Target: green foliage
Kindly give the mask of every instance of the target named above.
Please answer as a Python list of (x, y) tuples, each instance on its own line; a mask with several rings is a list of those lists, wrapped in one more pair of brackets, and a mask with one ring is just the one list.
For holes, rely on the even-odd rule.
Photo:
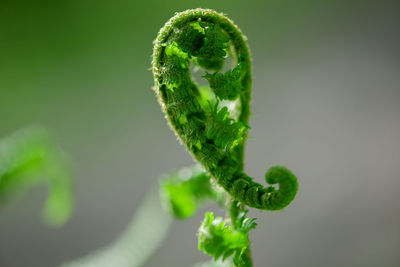
[(211, 110), (207, 117), (207, 121), (205, 126), (205, 134), (207, 139), (214, 140), (214, 145), (219, 149), (221, 149), (225, 152), (231, 151), (232, 148), (240, 144), (241, 139), (245, 136), (247, 131), (248, 127), (239, 121), (236, 122), (229, 117), (228, 107), (223, 107), (220, 109), (218, 109), (218, 101)]
[(246, 212), (241, 213), (236, 222), (237, 228), (233, 229), (223, 221), (221, 217), (214, 218), (213, 212), (206, 212), (204, 220), (199, 230), (198, 237), (199, 242), (198, 244), (199, 250), (203, 251), (207, 254), (213, 256), (215, 261), (222, 257), (222, 261), (233, 255), (233, 261), (238, 266), (246, 266), (246, 258), (244, 256), (249, 246), (249, 242), (248, 235), (250, 230), (256, 227), (255, 219), (245, 218)]
[[(217, 259), (224, 259), (232, 255), (234, 266), (252, 266), (248, 237), (248, 232), (255, 227), (254, 219), (245, 219), (244, 205), (263, 210), (281, 210), (291, 203), (297, 192), (298, 186), (296, 176), (283, 166), (271, 166), (266, 174), (266, 182), (272, 184), (265, 187), (246, 174), (244, 170), (244, 146), (246, 141), (250, 111), (251, 83), (251, 70), (250, 55), (246, 39), (236, 25), (226, 17), (212, 10), (202, 9), (194, 9), (178, 13), (166, 23), (159, 33), (154, 43), (153, 58), (154, 89), (170, 126), (184, 145), (205, 170), (206, 174), (186, 180), (175, 177), (162, 184), (162, 190), (175, 217), (184, 218), (189, 217), (196, 211), (198, 202), (205, 196), (212, 195), (213, 188), (209, 187), (204, 191), (205, 180), (213, 179), (227, 194), (231, 225), (227, 225), (221, 218), (214, 218), (213, 213), (208, 213), (199, 231), (199, 249)], [(192, 65), (205, 69), (206, 73), (202, 78), (208, 82), (208, 86), (199, 86), (191, 76)], [(228, 57), (233, 58), (233, 66), (225, 66)], [(279, 189), (274, 188), (274, 184), (279, 185)], [(223, 67), (228, 70), (222, 74)], [(211, 70), (215, 73), (206, 72)]]
[(164, 201), (163, 202), (167, 208), (167, 209), (174, 217), (182, 219), (190, 217), (195, 214), (199, 206), (207, 200), (213, 199), (221, 203), (223, 198), (223, 193), (212, 187), (214, 187), (210, 181), (210, 176), (197, 165), (191, 167), (182, 169), (163, 178), (161, 182), (161, 194)]
[(60, 149), (54, 145), (48, 132), (41, 128), (28, 128), (15, 133), (10, 136), (0, 140), (0, 203), (4, 203), (8, 199), (20, 194), (25, 190), (41, 182), (45, 182), (49, 188), (49, 195), (43, 209), (43, 218), (49, 225), (57, 227), (63, 225), (69, 218), (73, 209), (73, 204), (70, 181), (70, 176), (66, 162), (65, 157)]
[(242, 88), (241, 79), (241, 66), (239, 65), (233, 69), (228, 71), (224, 74), (217, 72), (211, 74), (207, 73), (203, 78), (207, 79), (216, 96), (221, 99), (225, 100), (233, 100), (238, 97), (240, 93)]
[[(279, 179), (268, 179), (280, 184), (279, 190), (275, 191), (256, 182), (243, 171), (243, 159), (244, 145), (247, 137), (251, 83), (251, 73), (250, 56), (245, 38), (235, 25), (226, 17), (211, 10), (195, 9), (176, 14), (161, 30), (155, 42), (153, 57), (153, 70), (155, 81), (155, 90), (169, 122), (175, 132), (188, 149), (212, 177), (235, 199), (251, 207), (267, 210), (277, 210), (282, 209), (290, 203), (297, 191), (297, 179), (291, 179), (295, 176), (285, 167), (271, 173), (279, 174)], [(201, 89), (192, 79), (189, 66), (192, 62), (208, 70), (213, 68), (217, 72), (203, 76), (209, 83), (210, 90)], [(220, 60), (225, 61), (228, 55), (233, 56), (235, 63), (233, 69), (223, 74), (217, 71), (221, 68)], [(239, 116), (235, 120), (229, 110), (239, 110)], [(228, 100), (232, 101), (223, 107), (217, 104)], [(216, 98), (215, 105), (211, 100)], [(212, 108), (206, 106), (207, 101)], [(203, 63), (199, 64), (200, 57)]]
[(203, 45), (200, 47), (198, 56), (194, 63), (206, 69), (211, 70), (220, 70), (224, 63), (225, 57), (227, 54), (229, 38), (223, 30), (218, 24), (200, 21), (199, 25), (204, 29), (204, 38)]

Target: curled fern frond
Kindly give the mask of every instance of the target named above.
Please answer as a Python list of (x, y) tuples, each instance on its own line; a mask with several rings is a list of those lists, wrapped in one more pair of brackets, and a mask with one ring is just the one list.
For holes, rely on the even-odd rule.
[(49, 194), (43, 210), (43, 217), (46, 222), (53, 226), (60, 226), (68, 220), (73, 210), (73, 200), (70, 181), (70, 176), (64, 155), (58, 147), (53, 143), (49, 134), (45, 129), (37, 127), (31, 127), (19, 131), (11, 135), (0, 140), (0, 204), (11, 197), (20, 194), (23, 190), (28, 188), (41, 182), (47, 183), (49, 190)]
[[(235, 199), (251, 207), (266, 210), (280, 210), (289, 205), (296, 195), (298, 185), (296, 177), (286, 168), (281, 166), (273, 166), (266, 172), (266, 183), (279, 184), (279, 190), (272, 186), (265, 187), (255, 181), (243, 171), (243, 165), (244, 146), (246, 141), (250, 111), (251, 75), (250, 53), (244, 36), (234, 23), (223, 15), (211, 10), (203, 9), (196, 9), (178, 13), (169, 20), (160, 31), (154, 45), (152, 68), (155, 82), (154, 89), (170, 125), (180, 140), (213, 178)], [(206, 73), (203, 77), (208, 83), (209, 87), (200, 87), (193, 79), (191, 73), (193, 66), (204, 69)], [(228, 56), (233, 57), (234, 65), (232, 69), (222, 72)]]

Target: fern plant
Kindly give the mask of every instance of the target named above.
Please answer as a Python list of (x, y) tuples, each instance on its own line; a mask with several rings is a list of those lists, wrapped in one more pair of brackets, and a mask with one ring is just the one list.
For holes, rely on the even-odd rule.
[(49, 188), (49, 194), (43, 210), (43, 218), (50, 226), (57, 227), (62, 226), (71, 216), (73, 209), (73, 199), (70, 178), (70, 172), (65, 155), (59, 147), (53, 141), (49, 133), (46, 129), (39, 127), (30, 127), (18, 131), (7, 137), (0, 139), (0, 206), (9, 199), (20, 194), (25, 190), (41, 182), (45, 183)]
[[(248, 208), (264, 210), (281, 210), (292, 202), (298, 190), (297, 178), (285, 166), (271, 166), (265, 174), (266, 182), (270, 184), (267, 188), (255, 181), (244, 172), (244, 148), (249, 128), (251, 85), (251, 59), (245, 37), (234, 23), (223, 15), (211, 10), (195, 9), (179, 13), (169, 20), (160, 31), (154, 45), (152, 68), (155, 82), (154, 89), (171, 128), (190, 153), (198, 163), (167, 175), (161, 181), (161, 194), (163, 207), (176, 218), (183, 219), (193, 216), (202, 204), (208, 201), (215, 201), (226, 210), (226, 218), (218, 217), (208, 211), (198, 231), (198, 249), (213, 257), (210, 262), (194, 265), (198, 267), (248, 267), (253, 266), (250, 250), (249, 232), (257, 226), (254, 218), (247, 218)], [(0, 141), (0, 200), (4, 200), (20, 191), (41, 181), (47, 181), (51, 192), (44, 209), (44, 217), (50, 225), (59, 226), (66, 222), (72, 211), (72, 200), (68, 170), (63, 154), (54, 144), (46, 131), (40, 128), (28, 128)], [(158, 245), (167, 232), (169, 220), (162, 216), (150, 197), (145, 202), (130, 226), (116, 242), (92, 255), (63, 265), (76, 267), (91, 266), (141, 266)], [(202, 71), (201, 79), (208, 85), (200, 85), (195, 76)]]
[[(208, 199), (215, 200), (227, 210), (227, 218), (215, 217), (212, 212), (206, 213), (205, 218), (198, 232), (198, 249), (214, 258), (214, 266), (220, 264), (239, 266), (252, 266), (248, 233), (256, 227), (255, 218), (246, 218), (248, 207), (263, 210), (283, 210), (295, 197), (298, 187), (296, 176), (284, 166), (273, 166), (266, 172), (265, 179), (270, 185), (266, 187), (254, 181), (244, 170), (244, 148), (249, 127), (251, 87), (251, 59), (246, 39), (236, 25), (223, 15), (209, 9), (194, 9), (178, 13), (168, 21), (160, 31), (154, 43), (152, 67), (154, 78), (154, 90), (171, 128), (176, 134), (178, 138), (200, 165), (185, 169), (171, 175), (162, 182), (161, 189), (165, 205), (176, 218), (186, 218), (193, 215), (201, 203)], [(195, 79), (195, 72), (201, 70), (206, 72), (200, 77), (209, 84), (201, 87)], [(229, 69), (228, 58), (234, 63)]]

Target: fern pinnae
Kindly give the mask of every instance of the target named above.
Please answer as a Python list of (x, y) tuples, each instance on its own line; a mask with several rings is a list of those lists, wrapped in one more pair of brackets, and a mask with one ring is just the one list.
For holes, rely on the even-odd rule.
[[(200, 163), (233, 198), (248, 206), (265, 210), (279, 210), (291, 203), (297, 193), (297, 178), (286, 168), (282, 166), (273, 166), (266, 173), (266, 182), (272, 184), (279, 184), (278, 190), (271, 186), (265, 187), (256, 182), (243, 171), (243, 163), (244, 147), (247, 135), (248, 123), (250, 112), (251, 78), (251, 66), (249, 49), (244, 36), (234, 23), (224, 16), (212, 10), (202, 9), (195, 9), (179, 13), (169, 20), (160, 31), (154, 44), (153, 59), (153, 71), (155, 82), (154, 88), (171, 127), (181, 141)], [(201, 99), (198, 85), (192, 80), (189, 65), (194, 64), (209, 72), (214, 71), (203, 76), (208, 82), (215, 96), (219, 101), (239, 99), (240, 114), (237, 120), (229, 119), (229, 112), (223, 106), (216, 110), (205, 110), (200, 103)], [(221, 74), (222, 67), (231, 45), (233, 52), (232, 55), (235, 59), (236, 66), (231, 70)]]

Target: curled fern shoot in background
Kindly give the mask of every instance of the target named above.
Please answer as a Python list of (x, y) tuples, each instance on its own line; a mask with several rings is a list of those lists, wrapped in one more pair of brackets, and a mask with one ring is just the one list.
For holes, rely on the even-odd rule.
[(70, 181), (70, 175), (64, 154), (53, 142), (49, 133), (44, 128), (36, 127), (31, 127), (19, 131), (11, 135), (0, 140), (0, 205), (4, 205), (5, 201), (27, 189), (41, 182), (47, 183), (49, 190), (49, 195), (46, 201), (43, 211), (43, 219), (50, 225), (55, 227), (63, 225), (70, 217), (73, 209), (73, 200)]
[[(249, 127), (251, 84), (251, 67), (249, 50), (244, 36), (234, 23), (223, 15), (212, 10), (195, 9), (178, 13), (166, 23), (159, 33), (154, 43), (152, 68), (155, 82), (154, 90), (169, 123), (178, 138), (204, 169), (205, 176), (214, 181), (228, 193), (231, 226), (227, 226), (220, 218), (214, 219), (213, 214), (208, 213), (199, 232), (199, 249), (217, 259), (221, 256), (225, 259), (234, 253), (234, 265), (239, 266), (252, 266), (248, 246), (248, 231), (256, 226), (253, 219), (249, 225), (244, 224), (245, 206), (265, 210), (281, 210), (292, 202), (297, 192), (297, 178), (284, 166), (273, 166), (266, 172), (265, 179), (271, 185), (266, 187), (254, 181), (244, 170), (244, 147)], [(192, 213), (194, 204), (183, 204), (185, 198), (189, 203), (193, 203), (183, 190), (172, 193), (175, 188), (171, 187), (164, 192), (169, 193), (173, 212), (176, 217), (183, 217)], [(206, 73), (200, 77), (209, 84), (201, 87), (194, 75), (202, 70)], [(228, 66), (228, 58), (232, 58), (233, 66)], [(177, 207), (180, 200), (182, 207)], [(278, 189), (272, 185), (279, 185)], [(184, 207), (190, 210), (185, 212)]]

